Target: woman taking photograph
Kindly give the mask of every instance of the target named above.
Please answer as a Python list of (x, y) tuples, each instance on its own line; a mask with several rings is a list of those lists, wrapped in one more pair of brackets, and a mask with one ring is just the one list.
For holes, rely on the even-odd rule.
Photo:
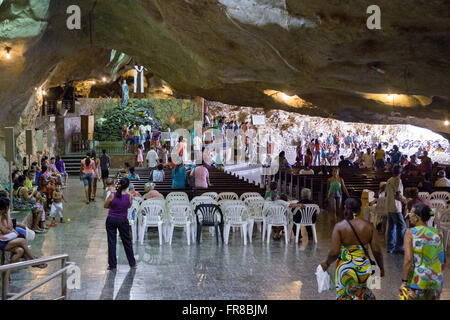
[(129, 264), (132, 269), (136, 268), (137, 266), (134, 256), (129, 227), (128, 214), (128, 210), (131, 206), (132, 202), (132, 196), (126, 191), (129, 186), (129, 181), (126, 177), (119, 180), (117, 192), (110, 194), (103, 207), (109, 209), (106, 221), (106, 226), (108, 245), (108, 270), (115, 270), (117, 267), (117, 255), (116, 251), (117, 237), (117, 229), (122, 241)]
[(338, 259), (335, 276), (336, 288), (336, 296), (337, 300), (376, 300), (372, 292), (367, 286), (367, 281), (371, 274), (371, 261), (366, 246), (369, 244), (375, 258), (376, 262), (380, 269), (380, 276), (384, 277), (384, 269), (383, 258), (377, 238), (377, 232), (371, 223), (358, 217), (361, 206), (361, 200), (354, 198), (349, 198), (345, 201), (344, 220), (335, 225), (332, 235), (332, 248), (328, 254), (327, 260), (321, 263), (322, 268), (325, 272), (333, 262)]
[(409, 217), (410, 224), (412, 227), (405, 232), (404, 241), (404, 258), (402, 284), (399, 299), (402, 300), (439, 300), (443, 285), (443, 272), (445, 268), (446, 260), (446, 256), (443, 245), (443, 237), (441, 232), (434, 227), (430, 227), (426, 224), (433, 214), (430, 207), (422, 203), (417, 203), (413, 207)]
[(341, 207), (342, 199), (342, 191), (344, 191), (348, 198), (350, 197), (348, 192), (345, 186), (344, 181), (339, 175), (339, 168), (333, 168), (332, 175), (327, 181), (327, 196), (331, 212), (334, 214), (334, 219), (336, 220)]
[(82, 180), (84, 185), (85, 191), (86, 200), (86, 204), (89, 204), (91, 200), (90, 195), (91, 197), (92, 189), (92, 184), (94, 169), (94, 163), (95, 162), (90, 159), (90, 153), (87, 153), (86, 157), (82, 160), (81, 159), (80, 174), (80, 180)]

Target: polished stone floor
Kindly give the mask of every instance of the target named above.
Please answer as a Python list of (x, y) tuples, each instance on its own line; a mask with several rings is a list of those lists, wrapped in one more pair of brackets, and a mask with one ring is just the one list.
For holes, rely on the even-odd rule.
[[(334, 291), (319, 294), (314, 273), (317, 266), (325, 258), (330, 247), (330, 236), (332, 229), (332, 224), (326, 211), (320, 215), (317, 223), (318, 233), (318, 245), (306, 240), (296, 245), (292, 243), (286, 246), (283, 241), (273, 241), (268, 245), (261, 243), (260, 233), (255, 230), (253, 243), (244, 246), (239, 232), (231, 233), (229, 245), (216, 245), (214, 238), (205, 229), (201, 244), (188, 246), (182, 230), (176, 230), (172, 245), (166, 244), (159, 246), (156, 229), (150, 231), (150, 238), (146, 238), (144, 245), (135, 244), (135, 253), (139, 266), (135, 272), (130, 272), (120, 240), (118, 247), (119, 263), (117, 273), (107, 271), (107, 247), (105, 227), (106, 211), (103, 207), (103, 191), (99, 189), (96, 202), (88, 205), (84, 204), (81, 181), (71, 178), (65, 194), (69, 202), (65, 204), (64, 215), (72, 221), (53, 228), (45, 235), (37, 235), (36, 240), (31, 243), (31, 249), (39, 257), (65, 253), (81, 268), (81, 290), (69, 290), (69, 299), (272, 299), (286, 300), (291, 299), (335, 299)], [(402, 255), (385, 255), (386, 275), (382, 280), (380, 290), (373, 290), (378, 299), (396, 299), (401, 281)], [(16, 292), (43, 279), (58, 268), (57, 262), (44, 269), (20, 270), (12, 274), (11, 291)], [(61, 284), (59, 278), (27, 295), (24, 299), (52, 299), (60, 294)], [(445, 277), (445, 284), (442, 299), (450, 299), (450, 271), (447, 266)]]

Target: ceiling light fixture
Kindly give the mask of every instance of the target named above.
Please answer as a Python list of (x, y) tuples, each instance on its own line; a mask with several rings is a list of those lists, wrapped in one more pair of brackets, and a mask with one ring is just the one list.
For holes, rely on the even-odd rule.
[(103, 77), (102, 80), (104, 82), (108, 81), (107, 80), (106, 77)]
[(444, 124), (446, 125), (444, 126), (448, 126), (449, 124), (449, 120), (445, 120)]
[(388, 94), (387, 96), (387, 100), (391, 102), (393, 101), (394, 97), (392, 94)]

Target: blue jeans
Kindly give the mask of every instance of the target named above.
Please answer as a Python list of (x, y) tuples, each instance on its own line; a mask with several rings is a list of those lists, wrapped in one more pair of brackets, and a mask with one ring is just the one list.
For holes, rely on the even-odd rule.
[(405, 231), (406, 231), (406, 225), (402, 213), (393, 213), (388, 213), (387, 248), (388, 252), (391, 251), (403, 251), (404, 249), (403, 243)]
[(317, 165), (320, 165), (320, 151), (315, 151), (314, 155), (313, 164), (314, 165), (316, 165), (316, 158), (317, 160)]

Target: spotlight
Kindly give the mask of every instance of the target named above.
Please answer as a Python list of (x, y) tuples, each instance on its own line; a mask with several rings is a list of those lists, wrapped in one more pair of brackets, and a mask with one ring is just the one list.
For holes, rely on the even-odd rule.
[(103, 77), (102, 80), (104, 82), (108, 81), (107, 80), (106, 77)]
[(446, 119), (444, 123), (446, 127), (447, 126), (449, 125), (449, 121), (447, 120)]
[(393, 101), (394, 97), (392, 94), (388, 94), (387, 96), (387, 100), (391, 102)]
[(45, 90), (42, 90), (42, 95), (45, 96), (47, 94)]
[(96, 83), (95, 79), (93, 82), (92, 80), (92, 84), (95, 85)]
[(290, 97), (284, 93), (280, 93), (281, 97), (285, 102), (289, 100)]
[(11, 57), (11, 53), (10, 55), (11, 48), (9, 47), (7, 47), (5, 48), (6, 52), (6, 59), (10, 59)]

